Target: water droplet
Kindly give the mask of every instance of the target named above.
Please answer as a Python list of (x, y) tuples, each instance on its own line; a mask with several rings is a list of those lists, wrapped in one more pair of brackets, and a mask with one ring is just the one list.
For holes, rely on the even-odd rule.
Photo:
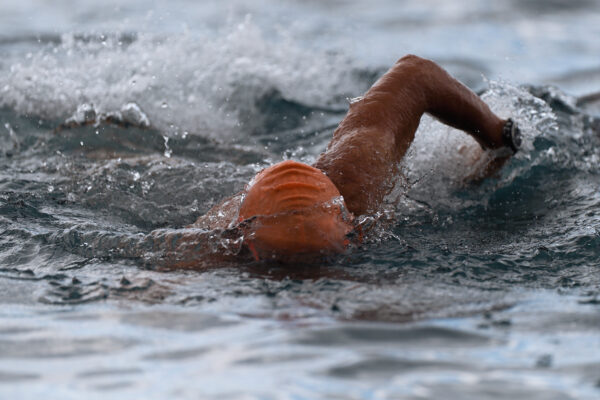
[(172, 150), (170, 149), (168, 145), (169, 139), (167, 136), (163, 136), (165, 148), (164, 153), (163, 153), (166, 158), (170, 158), (172, 154)]
[(349, 98), (347, 98), (347, 100), (351, 105), (361, 101), (365, 97), (361, 96), (357, 96), (359, 97)]

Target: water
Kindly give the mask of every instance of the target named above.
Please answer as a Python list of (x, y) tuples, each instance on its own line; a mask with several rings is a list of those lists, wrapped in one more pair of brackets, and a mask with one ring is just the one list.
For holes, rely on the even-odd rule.
[[(0, 398), (130, 398), (301, 399), (332, 398), (473, 399), (596, 399), (600, 394), (600, 165), (600, 78), (600, 3), (596, 1), (548, 2), (418, 2), (304, 2), (263, 0), (222, 2), (70, 2), (10, 1), (0, 4), (0, 394)], [(410, 52), (435, 59), (484, 97), (497, 114), (514, 117), (524, 129), (525, 147), (497, 177), (474, 187), (461, 184), (472, 169), (457, 153), (470, 154), (475, 144), (464, 135), (425, 118), (403, 166), (405, 177), (366, 244), (330, 264), (286, 267), (232, 259), (200, 262), (196, 269), (168, 270), (174, 254), (161, 237), (192, 222), (221, 199), (236, 192), (261, 168), (288, 157), (311, 163), (324, 148), (347, 107), (347, 99), (360, 95), (397, 57)], [(200, 254), (235, 249), (235, 238), (225, 231), (200, 234)]]

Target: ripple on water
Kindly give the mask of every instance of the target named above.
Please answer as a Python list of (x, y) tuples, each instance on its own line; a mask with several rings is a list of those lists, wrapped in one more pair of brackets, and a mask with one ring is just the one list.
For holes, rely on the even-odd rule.
[(377, 346), (384, 344), (392, 346), (409, 346), (413, 348), (423, 347), (433, 349), (437, 346), (448, 348), (454, 346), (460, 347), (469, 346), (482, 346), (489, 345), (494, 339), (478, 333), (472, 333), (461, 330), (456, 330), (440, 327), (414, 327), (406, 328), (401, 326), (389, 325), (366, 324), (352, 326), (334, 327), (306, 332), (304, 336), (297, 339), (297, 343), (319, 346), (332, 346), (351, 347), (372, 345)]
[[(52, 38), (0, 78), (3, 94), (0, 112), (0, 298), (0, 391), (15, 387), (49, 394), (58, 385), (78, 399), (86, 394), (124, 398), (139, 388), (148, 397), (218, 398), (252, 396), (284, 390), (299, 398), (504, 398), (561, 399), (596, 398), (598, 382), (598, 297), (599, 201), (597, 183), (600, 156), (597, 118), (559, 90), (547, 86), (518, 88), (506, 83), (490, 83), (484, 97), (501, 116), (513, 116), (524, 130), (525, 146), (498, 176), (478, 186), (463, 187), (461, 179), (470, 172), (467, 158), (455, 154), (477, 154), (463, 135), (425, 118), (403, 167), (408, 180), (364, 245), (330, 264), (310, 266), (215, 262), (201, 271), (156, 271), (169, 233), (190, 223), (223, 198), (240, 190), (259, 169), (288, 156), (310, 162), (323, 149), (345, 109), (343, 98), (347, 90), (359, 92), (381, 71), (356, 69), (340, 55), (317, 53), (310, 57), (289, 43), (265, 46), (265, 40), (248, 21), (215, 43), (190, 36), (172, 41), (146, 35), (103, 38), (72, 35)], [(155, 241), (143, 241), (148, 233), (159, 228)], [(464, 60), (474, 71), (486, 67)], [(535, 300), (541, 290), (548, 298)]]
[(0, 384), (8, 384), (19, 383), (25, 381), (29, 381), (39, 379), (40, 375), (28, 373), (9, 372), (5, 371), (0, 371)]
[(18, 339), (14, 340), (6, 339), (0, 339), (0, 358), (17, 359), (36, 359), (74, 357), (82, 357), (97, 354), (113, 354), (131, 348), (136, 345), (136, 341), (123, 338), (104, 336), (102, 337), (88, 338), (51, 337), (32, 339)]

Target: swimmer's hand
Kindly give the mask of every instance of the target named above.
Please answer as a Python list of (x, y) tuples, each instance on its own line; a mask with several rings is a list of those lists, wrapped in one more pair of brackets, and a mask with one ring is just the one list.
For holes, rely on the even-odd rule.
[[(478, 148), (475, 155), (472, 154), (468, 156), (474, 160), (470, 163), (474, 171), (464, 179), (464, 184), (473, 183), (477, 184), (489, 177), (495, 176), (508, 160), (518, 151), (521, 146), (522, 142), (521, 132), (517, 125), (512, 119), (508, 119), (505, 123), (502, 132), (502, 146), (494, 149), (488, 149)], [(458, 151), (463, 153), (464, 148)]]
[(463, 184), (479, 184), (485, 179), (497, 175), (506, 162), (512, 157), (512, 154), (507, 154), (505, 151), (500, 153), (496, 150), (485, 150), (477, 147), (478, 155), (473, 160), (470, 165), (471, 165), (472, 172), (467, 175), (463, 180)]

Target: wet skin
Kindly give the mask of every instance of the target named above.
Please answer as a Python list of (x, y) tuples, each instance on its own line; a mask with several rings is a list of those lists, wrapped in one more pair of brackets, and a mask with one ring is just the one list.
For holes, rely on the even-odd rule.
[[(399, 174), (398, 165), (413, 141), (422, 116), (426, 113), (446, 124), (464, 131), (473, 137), (480, 145), (480, 152), (474, 159), (481, 168), (472, 176), (473, 180), (480, 180), (496, 172), (511, 157), (505, 152), (500, 155), (485, 151), (503, 148), (502, 132), (506, 121), (496, 116), (476, 94), (452, 77), (434, 62), (412, 55), (407, 55), (399, 60), (361, 97), (352, 102), (348, 112), (335, 131), (332, 140), (313, 166), (322, 171), (338, 189), (352, 218), (378, 211), (385, 197), (393, 188)], [(169, 244), (164, 256), (170, 267), (196, 267), (224, 259), (231, 259), (235, 254), (216, 254), (209, 249), (203, 236), (210, 231), (218, 230), (247, 238), (250, 233), (243, 230), (252, 224), (239, 223), (239, 212), (246, 192), (242, 191), (216, 205), (193, 224), (182, 230), (152, 232), (149, 236), (154, 243)], [(248, 253), (248, 244), (244, 239), (242, 251)]]
[[(434, 62), (412, 55), (407, 55), (399, 60), (360, 98), (352, 103), (347, 114), (335, 131), (326, 151), (321, 154), (313, 166), (323, 171), (336, 186), (343, 197), (350, 212), (356, 216), (377, 212), (386, 194), (392, 190), (398, 174), (398, 165), (414, 139), (422, 115), (427, 113), (448, 125), (466, 132), (480, 144), (482, 151), (503, 148), (502, 130), (506, 121), (496, 116), (476, 94), (452, 77)], [(236, 219), (243, 196), (243, 191), (213, 207), (206, 215), (200, 217), (191, 227), (210, 229), (226, 228)], [(490, 157), (474, 179), (486, 177), (499, 170), (509, 157), (505, 155), (501, 157)]]

